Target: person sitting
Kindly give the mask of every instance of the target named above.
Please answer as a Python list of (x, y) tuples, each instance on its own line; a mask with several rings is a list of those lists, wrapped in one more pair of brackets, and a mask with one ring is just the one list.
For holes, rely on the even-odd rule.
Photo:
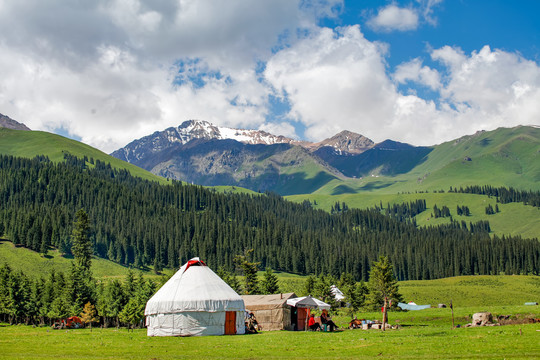
[(255, 334), (262, 329), (260, 327), (252, 311), (251, 313), (249, 313), (245, 321), (245, 326), (247, 335), (248, 334)]
[(323, 309), (321, 315), (321, 322), (324, 326), (326, 324), (329, 328), (330, 326), (330, 331), (334, 331), (337, 327), (335, 323), (331, 320), (326, 309)]
[(308, 325), (309, 329), (314, 331), (318, 330), (321, 331), (321, 328), (319, 323), (315, 321), (314, 315), (312, 314), (311, 314), (308, 321)]

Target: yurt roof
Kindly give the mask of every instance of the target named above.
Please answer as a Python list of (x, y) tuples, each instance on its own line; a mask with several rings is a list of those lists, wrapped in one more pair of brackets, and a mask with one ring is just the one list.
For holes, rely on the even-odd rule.
[(181, 267), (156, 293), (147, 303), (144, 315), (167, 314), (189, 311), (204, 311), (208, 312), (225, 311), (244, 311), (244, 302), (240, 296), (225, 282), (198, 258), (193, 258)]

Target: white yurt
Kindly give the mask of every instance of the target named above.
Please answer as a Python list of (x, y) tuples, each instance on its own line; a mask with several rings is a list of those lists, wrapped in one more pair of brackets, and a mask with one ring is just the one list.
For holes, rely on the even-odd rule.
[(245, 334), (244, 322), (245, 308), (243, 299), (226, 283), (198, 258), (193, 258), (181, 267), (156, 293), (146, 304), (145, 313), (148, 336), (189, 336)]

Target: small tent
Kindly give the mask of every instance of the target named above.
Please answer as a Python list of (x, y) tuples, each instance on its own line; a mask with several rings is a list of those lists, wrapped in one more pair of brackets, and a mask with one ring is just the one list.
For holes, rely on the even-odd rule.
[(145, 311), (147, 330), (147, 336), (188, 336), (245, 334), (244, 320), (245, 314), (244, 302), (240, 296), (205, 264), (197, 258), (193, 258), (181, 267), (156, 293), (147, 303)]
[(286, 330), (292, 330), (291, 315), (291, 307), (285, 302), (292, 298), (296, 298), (295, 293), (280, 293), (282, 294), (260, 295), (242, 295), (247, 312), (253, 312), (258, 323), (262, 328), (263, 331)]
[(343, 302), (345, 299), (344, 293), (335, 285), (331, 285), (330, 289), (333, 296), (336, 302)]
[(318, 299), (312, 297), (308, 295), (309, 296), (288, 299), (286, 303), (292, 307), (292, 314), (291, 316), (294, 330), (306, 330), (310, 309), (324, 309), (328, 310), (332, 307), (330, 305)]

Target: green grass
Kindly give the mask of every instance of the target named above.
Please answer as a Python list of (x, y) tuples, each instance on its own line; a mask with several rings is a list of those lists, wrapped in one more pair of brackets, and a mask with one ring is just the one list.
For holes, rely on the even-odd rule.
[[(129, 332), (125, 329), (100, 329), (56, 330), (26, 326), (0, 326), (0, 359), (153, 359), (206, 358), (249, 359), (341, 358), (432, 359), (468, 359), (473, 358), (496, 359), (504, 358), (519, 359), (537, 358), (540, 353), (540, 343), (539, 339), (540, 323), (525, 324), (523, 319), (540, 318), (540, 306), (523, 306), (524, 302), (540, 301), (540, 277), (530, 276), (466, 276), (436, 280), (399, 282), (400, 290), (406, 300), (422, 304), (448, 303), (452, 299), (454, 306), (454, 323), (461, 326), (470, 322), (473, 313), (489, 310), (494, 316), (508, 315), (520, 324), (494, 327), (452, 329), (452, 311), (448, 308), (433, 308), (420, 311), (393, 311), (389, 313), (390, 325), (400, 325), (399, 329), (384, 331), (345, 330), (333, 333), (276, 331), (242, 336), (218, 336), (185, 338), (175, 337), (147, 337), (145, 328)], [(295, 291), (300, 296), (305, 277), (276, 271), (283, 292)], [(343, 308), (333, 315), (334, 321), (342, 328), (346, 328), (352, 316)], [(381, 312), (361, 311), (354, 314), (359, 319), (381, 320)], [(94, 260), (94, 274), (101, 273), (102, 260)], [(0, 243), (0, 255), (4, 256), (4, 249), (10, 243)], [(28, 260), (41, 261), (39, 255), (34, 253)], [(19, 252), (26, 249), (16, 248), (15, 255), (25, 257)]]
[[(47, 277), (52, 269), (58, 272), (70, 273), (72, 259), (61, 256), (57, 250), (51, 250), (45, 256), (31, 250), (21, 247), (16, 247), (10, 242), (4, 240), (0, 240), (0, 265), (6, 263), (16, 272), (22, 271), (25, 275), (33, 277)], [(114, 279), (112, 278), (124, 279), (129, 270), (128, 268), (108, 260), (95, 257), (92, 260), (92, 271), (95, 278), (102, 279)], [(162, 276), (154, 274), (150, 268), (148, 271), (136, 270), (132, 270), (136, 273), (142, 272), (148, 278), (158, 279)], [(164, 274), (170, 274), (172, 270), (165, 270)]]
[(481, 304), (485, 306), (515, 306), (522, 305), (526, 302), (540, 302), (540, 277), (534, 276), (498, 275), (500, 276), (463, 276), (432, 280), (415, 280), (399, 282), (399, 289), (406, 302), (413, 301), (418, 304), (428, 304), (435, 306), (440, 303), (449, 304), (451, 299), (456, 306), (465, 307), (472, 307)]
[[(465, 307), (475, 306), (480, 304), (488, 306), (519, 306), (527, 302), (540, 302), (540, 277), (536, 276), (516, 275), (472, 275), (430, 280), (411, 280), (398, 282), (400, 292), (406, 302), (413, 301), (418, 304), (429, 304), (436, 307), (439, 303), (449, 304), (451, 300), (458, 306)], [(299, 296), (307, 295), (303, 291), (306, 276), (292, 274), (280, 272), (274, 272), (278, 279), (281, 293), (294, 292)], [(258, 276), (262, 279), (264, 272), (259, 272)]]
[[(289, 200), (301, 203), (305, 200), (316, 203), (315, 208), (329, 211), (336, 202), (344, 202), (351, 208), (368, 208), (381, 205), (407, 203), (419, 199), (426, 199), (427, 210), (416, 216), (417, 226), (424, 226), (437, 225), (450, 222), (450, 218), (439, 218), (435, 219), (431, 217), (432, 210), (435, 203), (440, 209), (444, 204), (450, 209), (453, 219), (458, 221), (475, 222), (482, 220), (489, 221), (493, 233), (499, 235), (520, 235), (524, 238), (540, 238), (540, 209), (520, 203), (498, 204), (500, 212), (493, 215), (485, 215), (485, 209), (490, 203), (494, 209), (496, 205), (496, 199), (481, 195), (453, 193), (431, 193), (393, 194), (368, 194), (362, 193), (358, 194), (328, 195), (319, 194), (301, 195), (296, 195), (285, 197)], [(468, 206), (471, 212), (471, 216), (456, 216), (456, 209), (458, 205), (463, 206)]]
[[(0, 326), (0, 359), (167, 359), (200, 358), (253, 359), (340, 358), (345, 359), (362, 358), (409, 359), (468, 359), (473, 358), (496, 359), (506, 358), (519, 359), (536, 359), (540, 353), (540, 344), (538, 340), (540, 324), (524, 324), (493, 327), (451, 329), (451, 314), (449, 309), (432, 309), (421, 312), (389, 313), (390, 324), (401, 324), (401, 329), (384, 331), (376, 330), (346, 330), (332, 333), (279, 331), (240, 336), (178, 337), (147, 337), (145, 328), (129, 332), (125, 329), (104, 329), (52, 330), (48, 328), (34, 328), (27, 326)], [(456, 324), (466, 320), (470, 313), (476, 312), (476, 308), (457, 308), (455, 312)], [(502, 313), (522, 317), (531, 315), (520, 313), (523, 308), (505, 308)], [(364, 314), (368, 318), (380, 317), (380, 313)], [(338, 325), (344, 325), (348, 321), (342, 322), (338, 318)]]
[(151, 173), (136, 166), (115, 158), (83, 143), (54, 134), (40, 131), (29, 131), (13, 130), (5, 128), (0, 128), (0, 154), (16, 156), (21, 157), (32, 158), (38, 155), (44, 155), (48, 156), (50, 160), (57, 162), (63, 161), (66, 152), (77, 157), (82, 158), (85, 156), (111, 164), (112, 167), (120, 169), (126, 169), (133, 175), (144, 179), (166, 184), (167, 180)]

